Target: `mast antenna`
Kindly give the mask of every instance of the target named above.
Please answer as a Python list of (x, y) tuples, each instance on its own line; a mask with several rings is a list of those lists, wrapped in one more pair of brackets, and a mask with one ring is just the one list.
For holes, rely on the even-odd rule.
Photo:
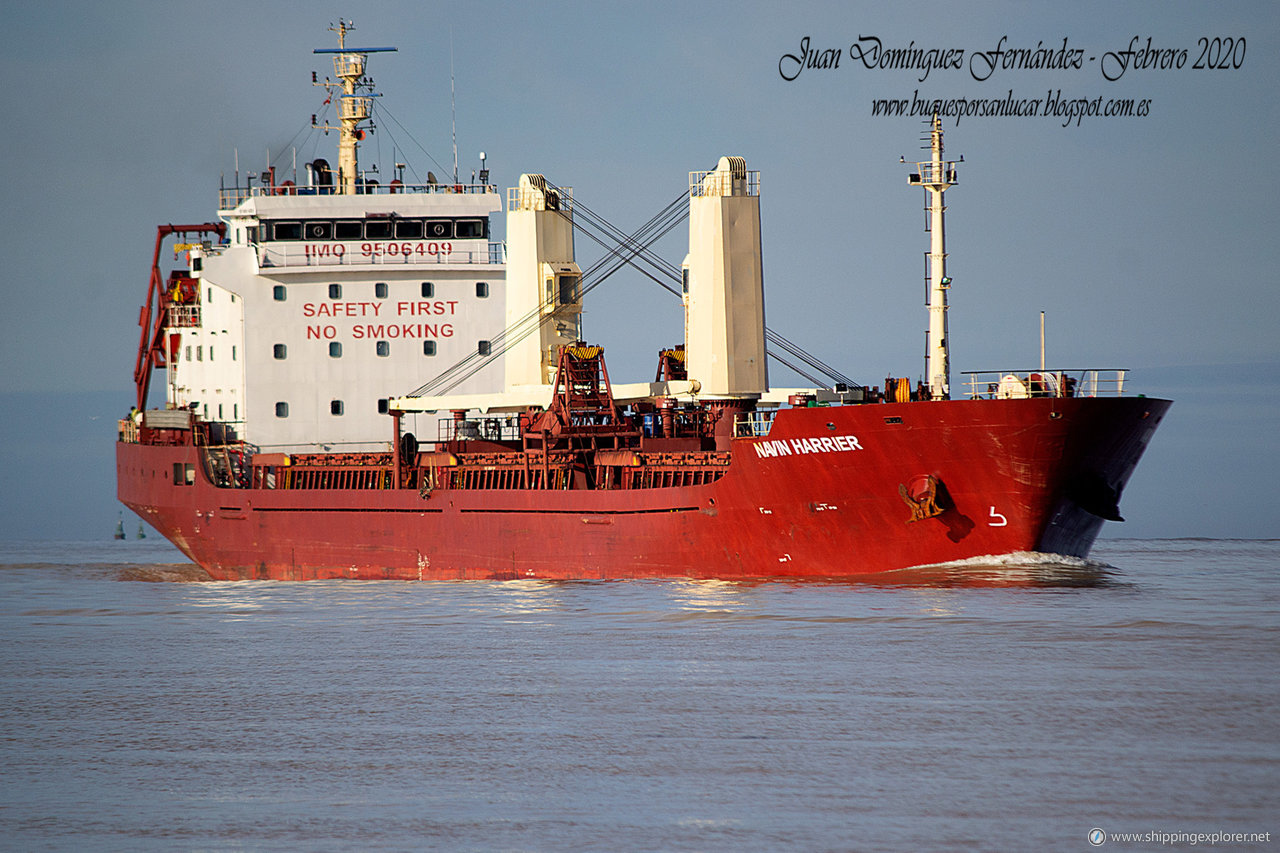
[(344, 194), (355, 194), (357, 190), (358, 172), (358, 143), (366, 135), (361, 123), (368, 122), (371, 131), (373, 126), (371, 118), (373, 99), (380, 96), (373, 88), (373, 80), (365, 75), (368, 53), (396, 51), (394, 47), (353, 48), (345, 45), (345, 35), (355, 28), (352, 22), (340, 19), (337, 26), (328, 28), (338, 36), (338, 48), (314, 49), (313, 54), (332, 54), (336, 83), (327, 78), (322, 82), (316, 81), (313, 73), (313, 85), (324, 87), (332, 98), (337, 90), (337, 110), (340, 122), (338, 127), (316, 125), (313, 117), (312, 127), (327, 132), (332, 129), (339, 130), (339, 193)]
[(453, 157), (453, 182), (456, 187), (458, 181), (458, 160), (456, 136), (456, 107), (454, 67), (453, 29), (451, 24), (450, 29), (450, 71), (451, 93), (451, 126)]
[(950, 365), (947, 312), (947, 295), (952, 282), (946, 273), (946, 254), (944, 220), (945, 206), (944, 191), (957, 183), (956, 161), (943, 161), (943, 135), (941, 117), (935, 113), (930, 121), (929, 144), (930, 160), (916, 163), (917, 171), (908, 175), (910, 185), (923, 187), (929, 197), (931, 244), (929, 259), (929, 327), (926, 351), (926, 378), (933, 399), (949, 399)]

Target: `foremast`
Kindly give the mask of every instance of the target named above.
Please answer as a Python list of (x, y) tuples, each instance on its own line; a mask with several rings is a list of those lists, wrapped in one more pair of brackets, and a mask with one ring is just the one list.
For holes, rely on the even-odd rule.
[(328, 28), (338, 34), (338, 48), (314, 49), (314, 54), (331, 54), (337, 83), (331, 82), (327, 76), (323, 83), (313, 80), (314, 85), (325, 87), (332, 98), (337, 95), (337, 111), (340, 123), (337, 127), (316, 124), (313, 117), (312, 126), (327, 132), (335, 129), (339, 131), (339, 160), (338, 191), (342, 194), (355, 194), (357, 190), (358, 168), (358, 144), (365, 136), (364, 124), (372, 131), (371, 117), (373, 98), (380, 96), (373, 89), (373, 80), (365, 76), (368, 54), (378, 52), (395, 52), (395, 47), (350, 48), (345, 45), (345, 37), (348, 31), (354, 29), (352, 22), (339, 19), (338, 26)]
[(909, 175), (909, 183), (914, 186), (923, 186), (929, 195), (931, 246), (929, 256), (929, 325), (926, 353), (925, 372), (932, 399), (949, 399), (950, 369), (947, 310), (947, 296), (951, 282), (946, 273), (946, 247), (944, 221), (945, 207), (944, 192), (957, 183), (956, 162), (943, 160), (943, 135), (941, 119), (936, 113), (931, 120), (930, 140), (931, 160), (916, 163), (918, 171)]

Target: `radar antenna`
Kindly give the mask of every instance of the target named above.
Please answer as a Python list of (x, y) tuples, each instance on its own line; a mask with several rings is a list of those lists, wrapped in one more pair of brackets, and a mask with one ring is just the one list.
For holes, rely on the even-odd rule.
[(323, 82), (317, 81), (313, 72), (313, 85), (324, 87), (332, 97), (337, 91), (339, 126), (317, 125), (313, 116), (312, 127), (327, 131), (339, 130), (339, 171), (337, 185), (341, 194), (355, 194), (357, 190), (358, 160), (358, 143), (365, 137), (365, 126), (372, 132), (374, 126), (371, 120), (373, 98), (381, 96), (373, 90), (373, 80), (365, 75), (368, 53), (393, 52), (398, 49), (391, 47), (353, 48), (345, 46), (345, 37), (348, 31), (355, 29), (353, 22), (340, 19), (337, 26), (331, 26), (329, 30), (338, 34), (338, 48), (314, 49), (314, 54), (332, 54), (336, 82), (331, 82), (327, 76)]

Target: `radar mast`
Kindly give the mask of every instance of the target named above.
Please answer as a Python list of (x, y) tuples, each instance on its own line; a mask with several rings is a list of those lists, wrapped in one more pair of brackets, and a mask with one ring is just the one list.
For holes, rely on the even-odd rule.
[(336, 91), (339, 126), (317, 125), (313, 117), (312, 126), (327, 132), (335, 129), (339, 131), (339, 173), (337, 182), (340, 194), (355, 194), (357, 190), (358, 166), (358, 143), (366, 135), (362, 124), (366, 122), (371, 133), (373, 127), (371, 116), (373, 98), (381, 96), (373, 90), (373, 80), (365, 75), (368, 54), (378, 52), (395, 52), (395, 47), (353, 48), (345, 46), (345, 34), (355, 28), (353, 22), (340, 19), (337, 26), (328, 28), (338, 34), (338, 48), (314, 49), (315, 54), (333, 54), (334, 73), (339, 82), (331, 82), (327, 76), (323, 83), (313, 80), (313, 84), (326, 88), (332, 99)]
[(926, 378), (933, 399), (949, 399), (950, 368), (947, 312), (947, 296), (952, 280), (946, 275), (946, 256), (944, 218), (945, 208), (944, 191), (957, 183), (956, 161), (943, 161), (943, 135), (941, 117), (935, 113), (930, 123), (931, 160), (917, 163), (917, 172), (908, 175), (910, 185), (924, 187), (929, 196), (931, 247), (929, 255), (929, 328), (926, 349)]

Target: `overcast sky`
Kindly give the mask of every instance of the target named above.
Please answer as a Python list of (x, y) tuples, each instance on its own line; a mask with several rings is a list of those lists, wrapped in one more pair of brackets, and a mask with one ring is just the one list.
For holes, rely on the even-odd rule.
[[(125, 2), (9, 4), (3, 30), (6, 202), (0, 212), (5, 310), (0, 315), (3, 501), (0, 537), (97, 538), (115, 524), (113, 419), (128, 408), (141, 305), (156, 225), (211, 220), (220, 176), (262, 169), (270, 155), (280, 171), (317, 156), (336, 159), (336, 138), (309, 130), (324, 97), (309, 75), (332, 70), (312, 49), (334, 45), (327, 27), (341, 15), (356, 19), (350, 44), (400, 48), (370, 59), (380, 92), (378, 129), (360, 155), (389, 181), (395, 160), (407, 161), (418, 177), (451, 173), (450, 65), (455, 75), (459, 171), (468, 180), (483, 149), (495, 183), (510, 187), (522, 172), (540, 172), (621, 227), (633, 230), (685, 190), (688, 171), (713, 168), (719, 155), (741, 155), (761, 174), (767, 323), (866, 385), (923, 371), (923, 193), (907, 186), (907, 162), (920, 157), (921, 116), (875, 116), (877, 99), (1083, 104), (1090, 111), (1132, 101), (1134, 116), (952, 116), (945, 122), (948, 156), (964, 156), (959, 185), (947, 194), (953, 371), (1030, 367), (1038, 361), (1039, 311), (1046, 311), (1050, 366), (1130, 368), (1130, 389), (1177, 401), (1121, 502), (1128, 523), (1108, 526), (1106, 535), (1280, 537), (1279, 461), (1272, 435), (1280, 416), (1277, 169), (1280, 13), (1274, 3), (870, 4), (843, 2), (727, 3)], [(606, 346), (615, 382), (651, 376), (656, 351), (683, 338), (678, 302), (639, 275), (619, 274), (589, 296), (585, 335)], [(897, 69), (876, 66), (876, 46), (931, 50), (944, 67)], [(1008, 51), (1039, 49), (1067, 68), (1002, 68)], [(688, 239), (678, 229), (658, 250), (679, 265)], [(794, 68), (806, 40), (828, 67)], [(579, 261), (585, 269), (600, 250), (580, 239)], [(800, 381), (775, 368), (775, 385)]]

